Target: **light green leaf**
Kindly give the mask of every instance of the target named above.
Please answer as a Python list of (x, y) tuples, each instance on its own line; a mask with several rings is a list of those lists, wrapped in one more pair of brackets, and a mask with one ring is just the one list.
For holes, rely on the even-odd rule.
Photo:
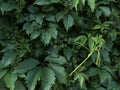
[(4, 80), (6, 85), (10, 90), (14, 90), (15, 86), (15, 83), (17, 79), (17, 75), (15, 74), (11, 71), (10, 71), (5, 75)]
[(40, 80), (41, 76), (41, 69), (37, 68), (39, 67), (34, 67), (36, 68), (31, 69), (28, 73), (25, 79), (26, 81), (26, 85), (27, 83), (28, 90), (35, 90), (35, 86), (37, 85), (37, 81)]
[(92, 28), (95, 29), (101, 29), (103, 27), (100, 25), (96, 25)]
[(74, 81), (77, 80), (79, 81), (80, 87), (81, 89), (85, 89), (86, 85), (85, 86), (85, 81), (89, 79), (88, 78), (84, 73), (77, 73), (74, 78)]
[(61, 0), (37, 0), (33, 3), (39, 5), (48, 5), (53, 3), (57, 3)]
[(84, 5), (85, 5), (85, 1), (87, 0), (81, 0), (83, 4)]
[(16, 52), (11, 50), (12, 51), (7, 51), (4, 55), (2, 59), (2, 63), (4, 67), (5, 67), (11, 64), (15, 59), (17, 55)]
[(62, 65), (66, 63), (67, 63), (65, 58), (62, 56), (55, 57), (49, 56), (48, 55), (45, 59), (45, 61), (51, 62), (52, 63), (56, 63)]
[(6, 2), (7, 3), (4, 2), (0, 7), (0, 9), (3, 15), (5, 11), (10, 11), (14, 9), (15, 7), (12, 3)]
[(88, 0), (88, 4), (91, 9), (92, 13), (94, 11), (95, 7), (96, 3), (95, 5), (95, 0)]
[(49, 0), (36, 0), (34, 3), (34, 4), (39, 5), (48, 5), (50, 3)]
[(65, 84), (66, 84), (67, 80), (66, 79), (66, 73), (64, 67), (60, 66), (56, 64), (49, 64), (48, 66), (54, 71), (57, 79), (60, 83)]
[(92, 50), (95, 46), (95, 42), (90, 38), (88, 41), (88, 45), (90, 50)]
[[(39, 64), (39, 61), (35, 60), (37, 59), (30, 58), (28, 59), (27, 59), (23, 61), (20, 63), (19, 64), (15, 69), (14, 73), (23, 73), (31, 69)], [(24, 67), (24, 68), (23, 69), (23, 67)]]
[(87, 39), (88, 38), (84, 35), (82, 35), (78, 36), (75, 40), (75, 43), (80, 44), (78, 45), (82, 46), (86, 43)]
[(42, 69), (42, 77), (41, 75), (42, 83), (42, 90), (50, 90), (50, 88), (51, 88), (54, 83), (55, 85), (55, 81), (56, 77), (55, 79), (55, 73), (53, 72), (54, 71), (49, 68), (45, 67), (43, 68)]
[(106, 16), (110, 16), (111, 12), (109, 7), (101, 6), (100, 8), (104, 14)]
[(38, 36), (39, 38), (40, 32), (41, 31), (36, 31), (36, 30), (32, 32), (30, 37), (31, 39), (32, 40), (37, 38)]
[(77, 11), (77, 7), (79, 3), (79, 0), (75, 0), (75, 5), (74, 6)]
[(69, 28), (73, 26), (74, 22), (74, 21), (73, 17), (69, 14), (68, 14), (63, 18), (63, 22), (66, 29), (68, 31)]
[(59, 3), (61, 1), (59, 0), (50, 0), (50, 3)]

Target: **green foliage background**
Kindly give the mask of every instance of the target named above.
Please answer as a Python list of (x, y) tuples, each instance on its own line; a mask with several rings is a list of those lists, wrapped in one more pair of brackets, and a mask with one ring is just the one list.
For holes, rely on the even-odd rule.
[(120, 1), (118, 0), (0, 0), (0, 90), (120, 90), (120, 41)]

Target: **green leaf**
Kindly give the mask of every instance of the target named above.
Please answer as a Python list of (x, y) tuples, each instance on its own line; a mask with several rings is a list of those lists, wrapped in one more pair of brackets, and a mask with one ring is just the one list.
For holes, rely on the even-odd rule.
[(104, 14), (104, 15), (108, 17), (109, 15), (110, 17), (111, 12), (109, 7), (101, 6), (100, 8)]
[(96, 90), (107, 90), (105, 88), (101, 87), (99, 88), (94, 89)]
[(56, 21), (58, 22), (62, 19), (64, 18), (65, 12), (66, 11), (60, 11), (62, 12), (58, 12), (56, 15)]
[(14, 9), (15, 7), (12, 3), (6, 2), (7, 3), (4, 2), (0, 7), (0, 9), (3, 15), (5, 11), (10, 11)]
[(85, 5), (85, 1), (87, 0), (81, 0), (83, 4), (84, 5)]
[(56, 28), (52, 27), (50, 28), (49, 29), (50, 33), (52, 38), (57, 39), (57, 35), (58, 35)]
[(70, 47), (65, 47), (63, 51), (65, 56), (67, 57), (67, 61), (68, 59), (69, 61), (72, 56), (72, 51)]
[(40, 33), (40, 31), (33, 31), (31, 34), (30, 38), (32, 39), (30, 40), (37, 39), (35, 38), (39, 37)]
[(87, 70), (86, 75), (89, 77), (97, 75), (98, 71), (98, 68), (92, 67), (88, 69)]
[(79, 81), (80, 87), (81, 89), (85, 89), (86, 85), (85, 86), (85, 81), (89, 78), (83, 73), (77, 73), (74, 78), (74, 81), (77, 80)]
[(94, 11), (95, 7), (96, 3), (95, 5), (95, 0), (88, 0), (88, 4), (91, 9), (92, 13)]
[(108, 74), (108, 72), (104, 70), (101, 70), (97, 73), (99, 73), (100, 81), (100, 83), (102, 83), (106, 81), (107, 79), (110, 83), (112, 78), (111, 76), (109, 72)]
[(87, 38), (85, 35), (81, 35), (79, 36), (75, 39), (75, 43), (79, 44), (80, 46), (84, 46), (85, 42), (86, 44)]
[(52, 38), (56, 39), (57, 37), (57, 32), (56, 28), (52, 27), (49, 27), (49, 28), (45, 30), (45, 28), (42, 32), (42, 39), (45, 45), (49, 44), (49, 43)]
[(74, 21), (73, 17), (69, 14), (68, 14), (63, 18), (63, 22), (66, 29), (68, 31), (69, 28), (73, 26), (74, 22)]
[(5, 84), (3, 80), (0, 80), (0, 90), (8, 90), (8, 89)]
[(2, 63), (4, 67), (5, 67), (11, 64), (15, 59), (17, 55), (15, 51), (11, 50), (12, 51), (7, 51), (4, 55), (2, 59)]
[(51, 39), (51, 35), (48, 30), (43, 30), (41, 37), (42, 35), (42, 39), (45, 45), (49, 44), (49, 43)]
[(60, 66), (56, 64), (51, 64), (47, 65), (55, 72), (56, 77), (59, 82), (63, 84), (67, 84), (67, 79), (66, 81), (67, 76), (66, 78), (66, 73), (64, 67)]
[(42, 69), (42, 77), (41, 75), (42, 83), (42, 90), (50, 90), (50, 88), (51, 88), (54, 83), (55, 85), (55, 81), (56, 77), (55, 79), (55, 73), (53, 72), (54, 71), (49, 68), (45, 67), (43, 68)]
[(67, 63), (65, 58), (62, 56), (55, 57), (49, 56), (48, 55), (45, 59), (45, 61), (51, 62), (52, 63), (56, 63), (62, 65), (66, 63)]
[(48, 5), (53, 3), (57, 3), (61, 0), (37, 0), (33, 3), (39, 5)]
[(28, 35), (32, 33), (34, 31), (32, 25), (31, 27), (31, 23), (28, 22), (23, 25), (23, 30), (25, 30)]
[(93, 29), (101, 29), (103, 27), (100, 25), (95, 25)]
[(75, 5), (74, 6), (77, 11), (77, 7), (79, 3), (79, 0), (75, 0)]
[(37, 14), (35, 18), (36, 22), (40, 24), (41, 25), (42, 25), (44, 17), (44, 15), (42, 14)]
[(50, 0), (50, 3), (59, 3), (61, 1), (59, 0)]
[(8, 70), (6, 69), (4, 70), (0, 70), (0, 79), (6, 74)]
[(22, 81), (16, 81), (15, 84), (15, 90), (26, 90), (24, 85)]
[[(23, 73), (33, 68), (39, 64), (39, 61), (35, 60), (37, 59), (30, 58), (28, 59), (27, 59), (23, 61), (20, 63), (19, 64), (16, 68), (15, 67), (14, 73)], [(24, 67), (24, 68), (23, 69), (23, 67)]]
[(95, 47), (95, 43), (93, 39), (92, 41), (91, 37), (88, 41), (88, 45), (90, 50), (91, 50)]
[(39, 8), (36, 7), (32, 5), (29, 5), (31, 6), (27, 6), (29, 7), (27, 8), (30, 13), (35, 13), (39, 12)]
[(39, 5), (48, 5), (50, 3), (49, 0), (36, 0), (34, 3), (34, 4)]
[(14, 90), (15, 88), (15, 83), (17, 79), (17, 75), (15, 74), (11, 71), (10, 71), (5, 75), (4, 80), (6, 85), (10, 90)]
[(39, 67), (34, 67), (36, 68), (31, 69), (28, 73), (25, 79), (26, 81), (26, 85), (27, 83), (28, 90), (35, 90), (36, 84), (37, 86), (37, 81), (40, 80), (41, 76), (41, 69), (37, 68)]

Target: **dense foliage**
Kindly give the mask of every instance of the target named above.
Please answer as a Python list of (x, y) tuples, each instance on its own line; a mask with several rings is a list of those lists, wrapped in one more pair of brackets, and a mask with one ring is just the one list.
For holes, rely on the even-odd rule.
[(120, 41), (120, 1), (118, 0), (0, 0), (0, 62), (0, 90), (120, 90)]

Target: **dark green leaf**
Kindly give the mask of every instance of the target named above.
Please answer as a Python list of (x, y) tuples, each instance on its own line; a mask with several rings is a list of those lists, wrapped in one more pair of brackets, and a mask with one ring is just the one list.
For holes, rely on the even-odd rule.
[(39, 67), (34, 67), (36, 68), (31, 69), (28, 73), (25, 79), (26, 79), (26, 83), (29, 90), (35, 90), (36, 84), (37, 86), (37, 81), (41, 79), (41, 69), (37, 68)]
[(51, 88), (54, 83), (55, 85), (55, 81), (56, 77), (55, 79), (55, 73), (53, 72), (54, 71), (49, 68), (45, 67), (43, 68), (42, 69), (42, 77), (41, 75), (42, 83), (42, 89), (45, 90), (50, 90), (50, 88)]
[(56, 63), (62, 65), (66, 63), (67, 63), (65, 58), (62, 56), (55, 57), (49, 56), (48, 55), (45, 59), (45, 61), (51, 62), (52, 63)]
[(49, 64), (48, 66), (55, 72), (56, 78), (60, 83), (67, 84), (66, 81), (67, 83), (66, 77), (66, 73), (64, 67), (60, 66), (56, 64)]
[(2, 59), (2, 63), (4, 67), (8, 66), (9, 65), (15, 60), (17, 55), (15, 51), (7, 51), (4, 55)]
[[(23, 73), (31, 69), (39, 64), (39, 61), (35, 60), (37, 59), (30, 58), (28, 59), (27, 59), (23, 61), (20, 63), (19, 64), (15, 69), (14, 73)], [(24, 67), (24, 68), (23, 69), (23, 67)]]

